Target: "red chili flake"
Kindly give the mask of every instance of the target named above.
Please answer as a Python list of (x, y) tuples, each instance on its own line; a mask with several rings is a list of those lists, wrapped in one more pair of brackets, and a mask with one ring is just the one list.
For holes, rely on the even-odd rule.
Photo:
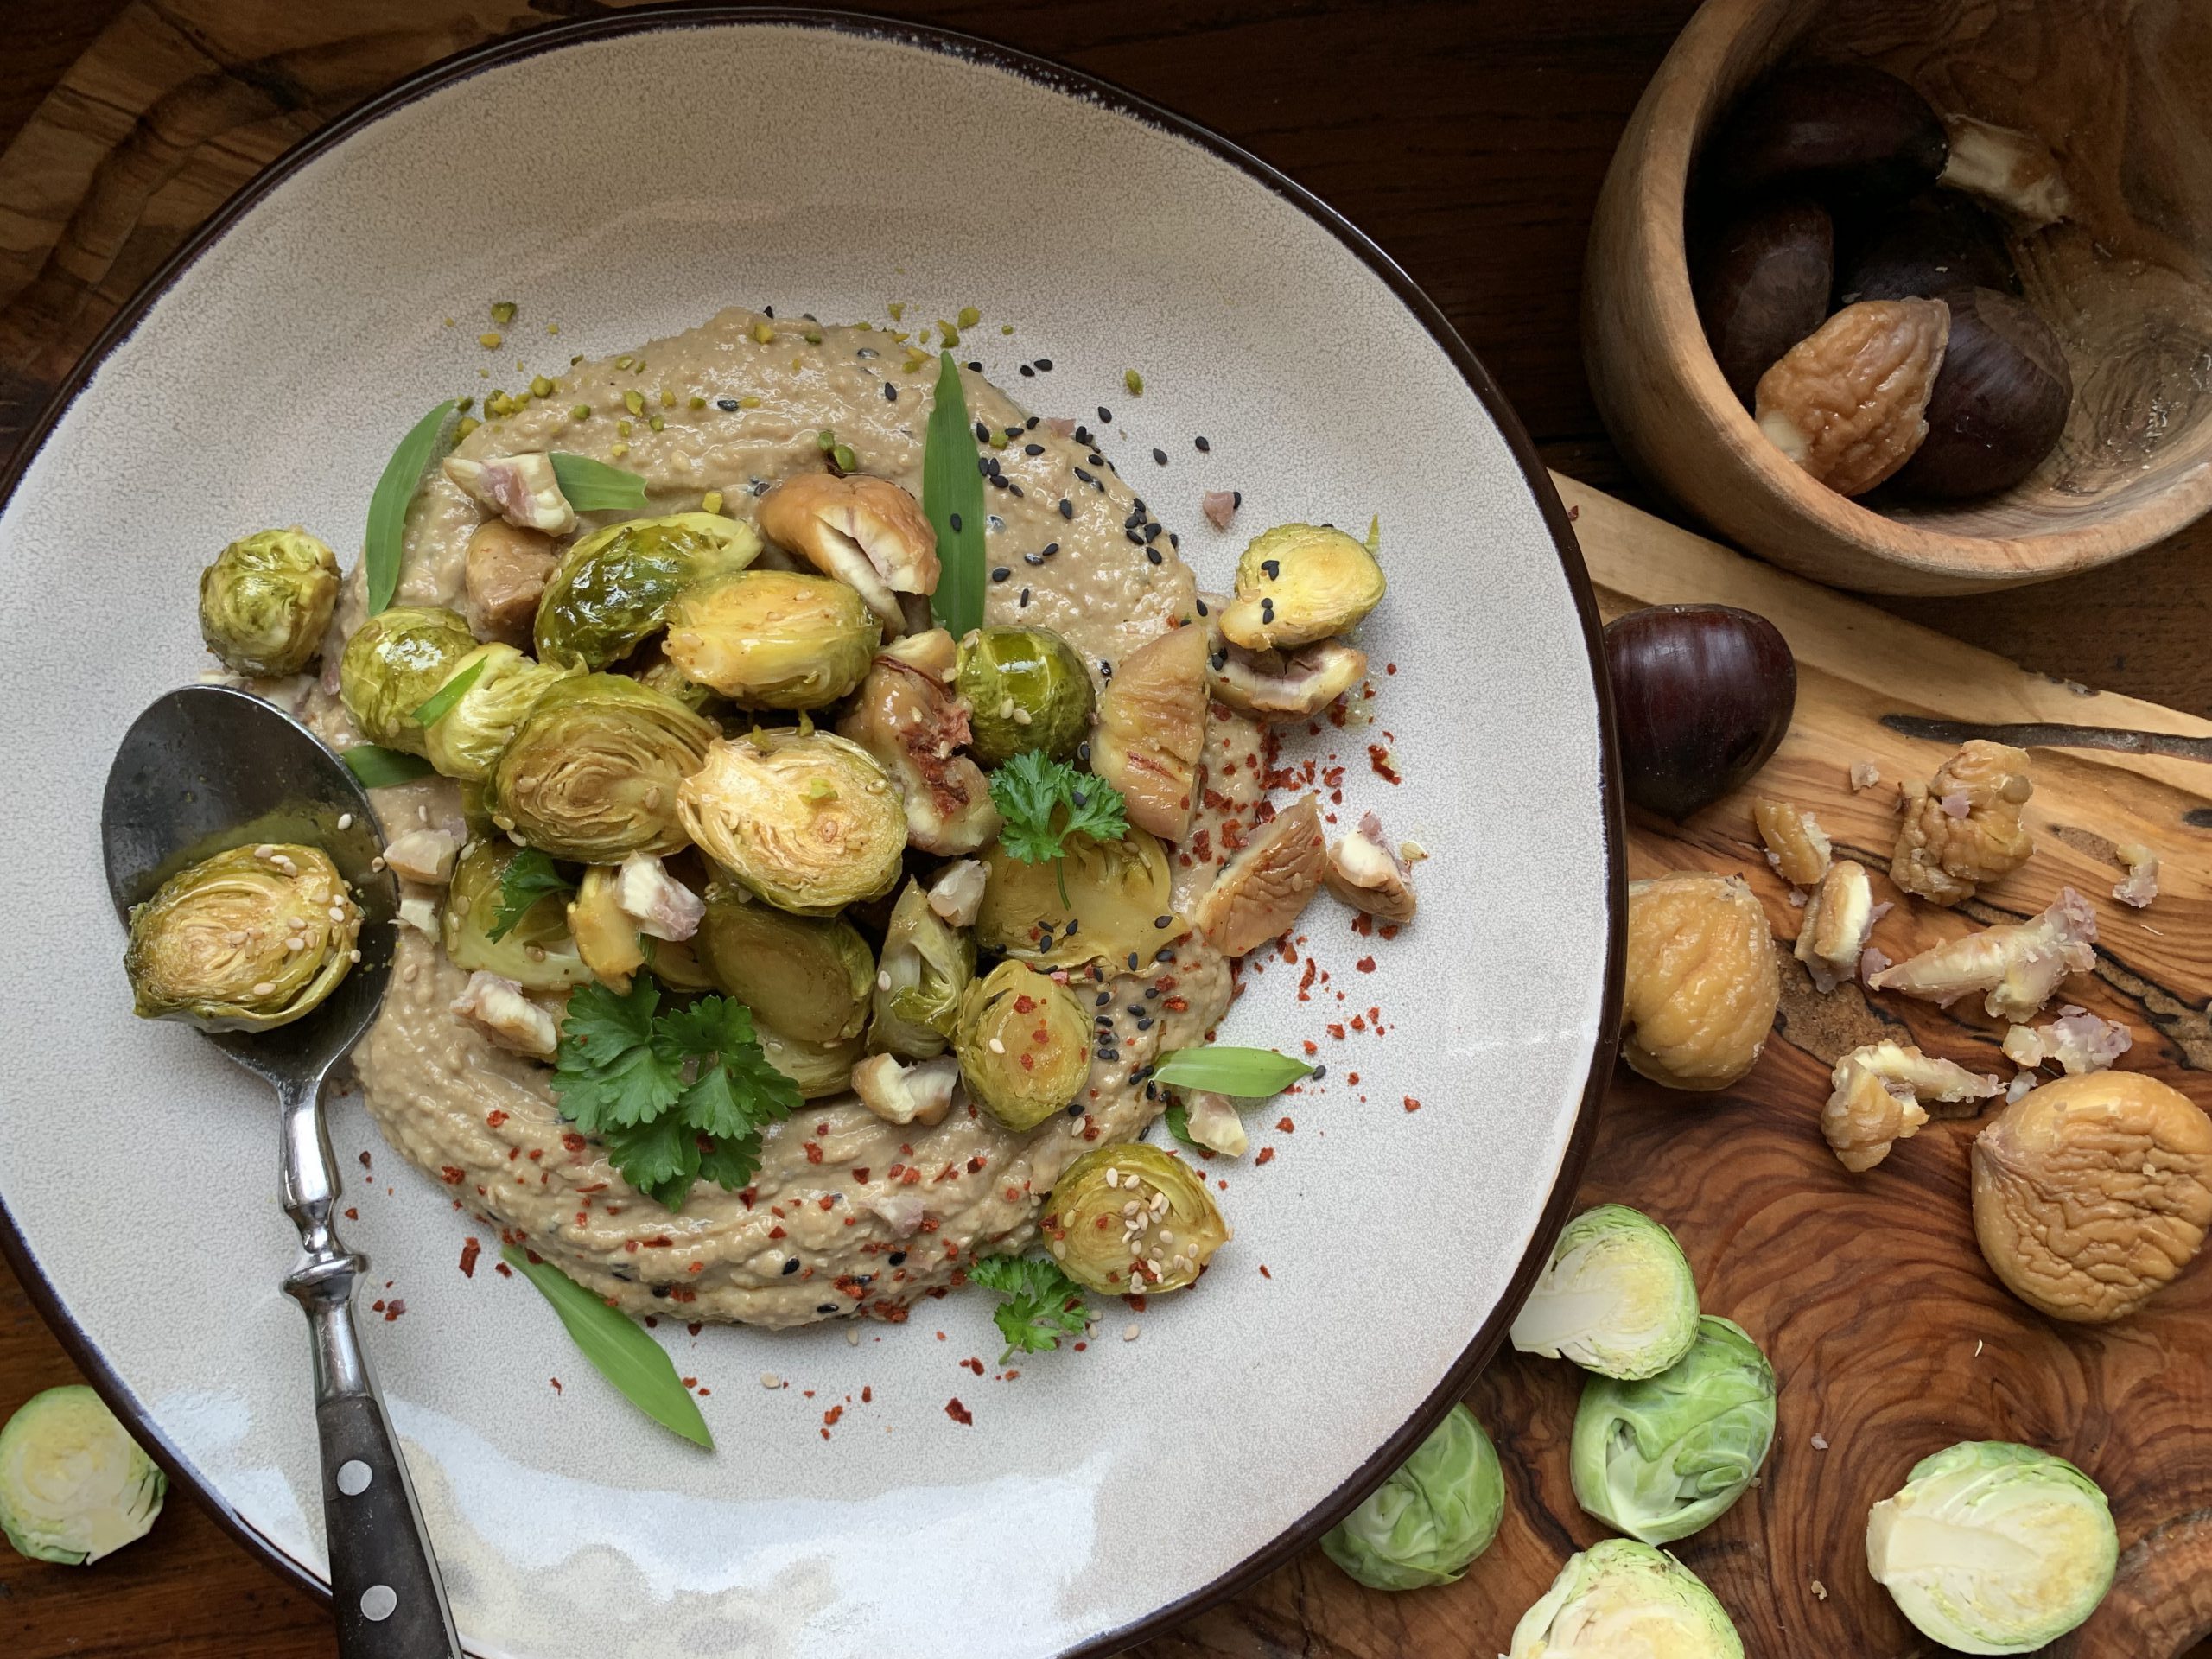
[(1579, 520), (1580, 507), (1578, 503), (1567, 506), (1567, 518), (1570, 523)]
[(1355, 1014), (1350, 1023), (1352, 1030), (1361, 1032), (1364, 1032), (1367, 1028), (1367, 1022), (1364, 1016)]
[(350, 1220), (358, 1221), (359, 1217), (358, 1208), (349, 1206), (345, 1212), (346, 1217)]
[(1018, 1202), (1021, 1195), (1020, 1189), (1017, 1186), (1010, 1185), (1003, 1189), (1004, 1196), (1008, 1202)]
[(969, 1173), (979, 1173), (986, 1166), (987, 1160), (984, 1155), (979, 1154), (971, 1157), (968, 1161), (967, 1167)]
[(821, 1438), (827, 1441), (832, 1438), (828, 1429), (824, 1427), (818, 1430)]
[(1400, 774), (1392, 768), (1389, 749), (1382, 744), (1370, 744), (1367, 746), (1371, 769), (1387, 782), (1395, 785), (1402, 780)]
[(685, 1303), (696, 1302), (696, 1292), (690, 1288), (680, 1287), (672, 1287), (671, 1292), (671, 1300)]
[(870, 1170), (863, 1166), (854, 1168), (850, 1173), (853, 1179), (859, 1183), (864, 1184), (868, 1180)]
[(1168, 1011), (1179, 1013), (1187, 1011), (1189, 1005), (1185, 999), (1179, 995), (1163, 998), (1162, 1007)]
[(834, 1427), (842, 1418), (844, 1408), (842, 1405), (831, 1406), (823, 1414), (823, 1422), (825, 1427)]
[(448, 1185), (458, 1185), (466, 1179), (466, 1173), (462, 1169), (451, 1166), (442, 1166), (441, 1169), (442, 1179)]
[(1020, 1063), (1023, 1070), (1033, 1071), (1035, 1068), (1035, 1056), (1028, 1051), (1023, 1051), (1019, 1057)]
[(556, 1394), (565, 1393), (562, 1382), (557, 1376), (548, 1378), (551, 1387)]
[(872, 1403), (872, 1386), (863, 1386), (861, 1397), (862, 1403)]
[(1134, 1312), (1141, 1313), (1147, 1311), (1147, 1299), (1142, 1294), (1126, 1296), (1124, 1300), (1128, 1306)]
[(459, 1267), (464, 1276), (473, 1277), (480, 1254), (481, 1245), (479, 1237), (472, 1236), (466, 1237), (460, 1255)]
[(1014, 1007), (1017, 1014), (1027, 1014), (1034, 1011), (1038, 1005), (1034, 1000), (1025, 993), (1018, 995)]
[(824, 1195), (817, 1199), (818, 1208), (825, 1212), (834, 1207), (835, 1202), (835, 1195)]
[(512, 1268), (505, 1263), (502, 1262), (494, 1264), (494, 1270), (503, 1277), (512, 1277)]
[(378, 1299), (372, 1303), (372, 1312), (381, 1313), (387, 1305), (384, 1300)]
[(970, 1370), (979, 1376), (984, 1375), (986, 1368), (978, 1357), (971, 1357), (960, 1362), (961, 1365)]
[(1346, 1035), (1345, 1027), (1341, 1023), (1331, 1022), (1325, 1028), (1332, 1038), (1338, 1040), (1344, 1040)]
[(393, 1299), (385, 1311), (384, 1317), (386, 1323), (394, 1322), (406, 1312), (406, 1304), (403, 1299)]
[(1279, 1120), (1275, 1127), (1281, 1132), (1287, 1134), (1294, 1131), (1294, 1121), (1287, 1115)]
[(645, 1247), (656, 1249), (672, 1248), (674, 1240), (668, 1236), (664, 1234), (655, 1236), (644, 1241)]
[(687, 1333), (695, 1338), (698, 1336), (703, 1329), (702, 1322), (690, 1322), (686, 1326)]
[(918, 1184), (921, 1178), (921, 1172), (918, 1167), (908, 1166), (899, 1179), (901, 1185), (910, 1185)]
[(820, 1165), (823, 1161), (823, 1150), (819, 1144), (812, 1141), (803, 1142), (807, 1162), (813, 1165)]
[(745, 1207), (749, 1211), (754, 1206), (757, 1195), (757, 1187), (748, 1186), (741, 1191), (739, 1196)]
[(974, 1420), (971, 1413), (956, 1395), (949, 1401), (945, 1408), (946, 1413), (953, 1421), (963, 1425), (972, 1425)]
[(1266, 1264), (1260, 1264), (1259, 1270), (1262, 1276), (1271, 1280), (1272, 1275)]
[(1357, 970), (1362, 973), (1370, 973), (1376, 970), (1376, 961), (1371, 956), (1361, 957), (1355, 964)]
[(486, 1114), (486, 1122), (488, 1127), (495, 1129), (502, 1126), (508, 1119), (508, 1114), (503, 1110), (494, 1109)]
[(1356, 934), (1363, 937), (1370, 936), (1372, 930), (1372, 920), (1366, 913), (1356, 913), (1351, 923), (1351, 931)]
[(529, 1160), (535, 1162), (542, 1160), (543, 1154), (542, 1149), (533, 1149), (527, 1154)]
[(1275, 1154), (1274, 1150), (1272, 1147), (1262, 1147), (1255, 1160), (1255, 1166), (1264, 1165), (1273, 1160)]
[(1407, 1095), (1403, 1099), (1403, 1106), (1406, 1112), (1410, 1113), (1419, 1110), (1421, 1103), (1415, 1097)]
[(686, 1376), (679, 1378), (684, 1388), (690, 1389), (696, 1387), (698, 1379), (695, 1376)]

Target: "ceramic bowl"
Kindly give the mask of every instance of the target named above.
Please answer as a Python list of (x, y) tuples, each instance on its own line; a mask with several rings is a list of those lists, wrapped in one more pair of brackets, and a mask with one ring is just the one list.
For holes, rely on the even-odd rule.
[[(741, 300), (834, 317), (984, 311), (970, 349), (1045, 415), (1117, 409), (1112, 442), (1211, 584), (1225, 582), (1242, 542), (1205, 524), (1203, 491), (1242, 489), (1245, 524), (1381, 514), (1393, 593), (1363, 633), (1376, 667), (1376, 726), (1293, 733), (1285, 765), (1340, 756), (1344, 813), (1372, 807), (1432, 849), (1413, 933), (1385, 946), (1317, 900), (1296, 947), (1331, 977), (1302, 1000), (1298, 968), (1255, 965), (1224, 1037), (1291, 1049), (1315, 1040), (1330, 1074), (1253, 1125), (1274, 1156), (1208, 1165), (1236, 1232), (1198, 1291), (1105, 1311), (1087, 1349), (1030, 1357), (1008, 1377), (983, 1294), (922, 1302), (908, 1322), (762, 1331), (658, 1325), (721, 1443), (711, 1455), (671, 1438), (613, 1394), (448, 1190), (385, 1148), (354, 1101), (334, 1114), (350, 1241), (374, 1261), (368, 1338), (471, 1650), (521, 1659), (785, 1654), (1011, 1659), (1115, 1649), (1183, 1616), (1309, 1543), (1414, 1445), (1489, 1353), (1573, 1188), (1617, 995), (1621, 873), (1589, 588), (1562, 513), (1520, 429), (1444, 320), (1370, 243), (1261, 162), (1125, 94), (978, 42), (829, 15), (684, 12), (596, 17), (482, 50), (431, 70), (321, 133), (235, 200), (120, 318), (50, 416), (0, 515), (0, 743), (14, 787), (1, 859), (0, 1027), (10, 1032), (0, 1144), (8, 1249), (29, 1286), (112, 1403), (244, 1538), (309, 1585), (325, 1571), (306, 1333), (277, 1284), (296, 1248), (276, 1203), (273, 1103), (184, 1027), (131, 1019), (96, 841), (100, 781), (120, 733), (151, 696), (204, 670), (193, 613), (197, 569), (240, 532), (300, 522), (353, 556), (372, 486), (399, 432), (436, 400), (567, 358), (637, 345)], [(524, 308), (495, 359), (474, 340), (495, 298)], [(1394, 750), (1400, 785), (1370, 765), (1369, 745)]]

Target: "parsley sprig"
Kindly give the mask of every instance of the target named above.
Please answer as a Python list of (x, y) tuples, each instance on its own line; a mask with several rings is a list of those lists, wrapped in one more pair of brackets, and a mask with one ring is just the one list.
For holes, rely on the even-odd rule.
[(994, 1319), (1009, 1344), (998, 1363), (1003, 1365), (1017, 1351), (1039, 1352), (1057, 1349), (1062, 1337), (1080, 1337), (1086, 1328), (1089, 1316), (1080, 1287), (1047, 1258), (1000, 1256), (976, 1261), (968, 1270), (969, 1281), (1001, 1293), (1006, 1299), (994, 1310)]
[(1033, 750), (1025, 752), (989, 773), (990, 794), (1003, 819), (998, 843), (1010, 857), (1027, 863), (1054, 861), (1064, 906), (1069, 903), (1063, 868), (1058, 868), (1071, 836), (1081, 835), (1102, 842), (1122, 839), (1128, 830), (1124, 798), (1109, 783)]
[(641, 976), (624, 996), (593, 982), (572, 992), (560, 1035), (552, 1084), (563, 1114), (605, 1144), (610, 1160), (632, 1185), (671, 1211), (678, 1211), (696, 1179), (735, 1189), (747, 1185), (760, 1168), (761, 1128), (788, 1116), (801, 1104), (797, 1085), (768, 1062), (745, 1004), (713, 995), (666, 1012), (659, 1011), (660, 989), (650, 977)]
[(486, 936), (495, 942), (513, 930), (539, 901), (550, 894), (575, 891), (577, 884), (563, 875), (549, 855), (536, 849), (519, 849), (501, 871), (499, 902)]

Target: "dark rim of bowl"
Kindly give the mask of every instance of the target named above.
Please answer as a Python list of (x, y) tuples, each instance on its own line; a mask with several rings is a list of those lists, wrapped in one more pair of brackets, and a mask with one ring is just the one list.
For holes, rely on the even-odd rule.
[[(1599, 801), (1606, 862), (1606, 980), (1596, 1040), (1574, 1126), (1537, 1230), (1497, 1308), (1433, 1391), (1362, 1465), (1323, 1501), (1226, 1574), (1118, 1630), (1095, 1634), (1065, 1653), (1065, 1659), (1114, 1654), (1165, 1631), (1253, 1584), (1319, 1540), (1418, 1446), (1497, 1350), (1573, 1200), (1618, 1046), (1625, 924), (1624, 830), (1613, 708), (1603, 662), (1595, 595), (1567, 514), (1522, 424), (1444, 314), (1381, 247), (1312, 192), (1235, 143), (1115, 84), (975, 35), (870, 14), (838, 10), (673, 3), (582, 18), (485, 42), (423, 68), (303, 138), (219, 207), (116, 314), (57, 389), (0, 480), (0, 512), (4, 512), (32, 462), (93, 373), (180, 276), (274, 189), (312, 162), (401, 107), (484, 71), (572, 45), (664, 29), (778, 25), (828, 29), (901, 43), (1000, 69), (1168, 132), (1230, 164), (1300, 210), (1351, 250), (1392, 290), (1451, 360), (1503, 435), (1544, 518), (1580, 616), (1598, 709), (1600, 753)], [(327, 1601), (328, 1583), (251, 1526), (141, 1411), (112, 1368), (69, 1314), (0, 1199), (0, 1249), (79, 1370), (170, 1476), (196, 1497), (224, 1529), (295, 1584)]]

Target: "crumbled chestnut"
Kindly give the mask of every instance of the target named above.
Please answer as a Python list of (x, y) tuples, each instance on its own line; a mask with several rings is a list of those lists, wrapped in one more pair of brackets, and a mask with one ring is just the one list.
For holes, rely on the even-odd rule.
[(1605, 629), (1604, 651), (1618, 716), (1624, 788), (1632, 802), (1678, 821), (1726, 794), (1751, 775), (1773, 753), (1788, 729), (1796, 692), (1796, 667), (1788, 645), (1773, 624), (1752, 613), (1719, 605), (1649, 607), (1618, 618)]
[(1946, 163), (1948, 145), (1942, 123), (1923, 98), (1897, 77), (1865, 65), (1807, 65), (1771, 75), (1751, 90), (1707, 147), (1706, 165), (1709, 181), (1726, 195), (1742, 201), (1777, 185), (1814, 194), (1837, 208), (1870, 209), (1903, 200), (1933, 184)]
[(1833, 275), (1834, 237), (1830, 215), (1816, 203), (1796, 199), (1764, 205), (1726, 219), (1707, 239), (1697, 263), (1694, 284), (1704, 330), (1725, 378), (1748, 409), (1759, 377), (1789, 348), (1818, 327), (1825, 317)]
[(1947, 351), (1926, 409), (1928, 436), (1891, 480), (1896, 490), (1920, 496), (1948, 499), (1976, 496), (2011, 487), (2028, 476), (2056, 445), (2064, 429), (2074, 387), (2063, 348), (2054, 332), (2028, 304), (1986, 286), (1946, 294), (1952, 319)]
[(1836, 288), (1840, 305), (1868, 300), (1940, 297), (1955, 289), (1983, 287), (2017, 294), (2021, 285), (2000, 225), (1986, 210), (1954, 192), (1938, 189), (1904, 205), (1839, 256)]

